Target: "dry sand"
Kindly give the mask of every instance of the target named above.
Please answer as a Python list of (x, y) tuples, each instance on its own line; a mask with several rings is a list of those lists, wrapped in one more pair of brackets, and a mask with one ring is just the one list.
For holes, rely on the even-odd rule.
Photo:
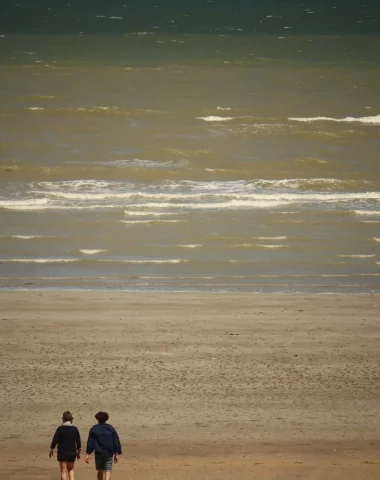
[[(59, 478), (57, 461), (48, 457), (50, 441), (63, 411), (70, 408), (85, 441), (95, 412), (105, 408), (111, 415), (110, 422), (118, 429), (124, 448), (123, 460), (114, 470), (113, 479), (147, 480), (176, 479), (184, 480), (227, 479), (248, 480), (333, 479), (378, 480), (380, 476), (379, 400), (380, 396), (380, 298), (371, 296), (210, 294), (152, 294), (112, 292), (0, 292), (1, 351), (0, 434), (2, 464), (0, 478), (19, 480), (51, 480)], [(78, 479), (95, 479), (94, 465), (85, 465), (83, 459), (76, 466)]]

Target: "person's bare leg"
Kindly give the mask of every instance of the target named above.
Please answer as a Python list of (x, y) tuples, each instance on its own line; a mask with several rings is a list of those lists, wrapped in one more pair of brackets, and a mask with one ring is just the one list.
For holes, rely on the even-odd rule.
[(67, 467), (67, 463), (65, 462), (59, 462), (60, 466), (61, 474), (61, 480), (67, 480), (67, 476), (68, 472)]
[(104, 472), (104, 479), (102, 480), (110, 480), (111, 478), (111, 472), (107, 471), (108, 472)]
[(100, 469), (97, 473), (97, 480), (103, 480), (103, 471), (100, 471)]
[(75, 480), (74, 463), (75, 462), (67, 462), (67, 466), (68, 476), (69, 480)]

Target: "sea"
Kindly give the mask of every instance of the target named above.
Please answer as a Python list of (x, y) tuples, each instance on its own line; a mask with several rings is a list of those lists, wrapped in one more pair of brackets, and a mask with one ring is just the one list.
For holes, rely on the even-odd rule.
[(141, 2), (92, 2), (87, 8), (41, 0), (37, 2), (8, 2), (0, 21), (0, 289), (84, 289), (148, 291), (331, 293), (380, 293), (380, 23), (377, 5), (357, 3), (356, 8), (346, 2), (310, 3), (270, 1), (263, 3), (208, 1), (182, 5)]

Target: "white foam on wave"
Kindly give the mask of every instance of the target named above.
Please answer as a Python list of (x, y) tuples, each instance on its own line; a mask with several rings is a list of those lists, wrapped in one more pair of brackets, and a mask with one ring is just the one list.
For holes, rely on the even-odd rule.
[(239, 244), (233, 245), (233, 248), (278, 248), (285, 248), (289, 247), (288, 245), (276, 244), (259, 244), (249, 243), (245, 243), (243, 244)]
[[(40, 182), (29, 184), (28, 199), (0, 200), (0, 208), (16, 210), (70, 210), (123, 209), (126, 216), (156, 217), (172, 214), (176, 215), (175, 210), (220, 209), (271, 208), (282, 205), (315, 203), (320, 204), (335, 202), (348, 202), (368, 200), (380, 201), (380, 191), (369, 191), (357, 192), (337, 191), (317, 192), (307, 190), (296, 191), (285, 189), (289, 184), (283, 184), (280, 191), (267, 188), (281, 185), (274, 183), (268, 185), (265, 180), (224, 182), (220, 181), (207, 182), (183, 181), (167, 182), (163, 185), (142, 185), (133, 183), (94, 181)], [(380, 215), (380, 210), (350, 210), (350, 212), (359, 215)], [(328, 182), (332, 179), (324, 179)]]
[(111, 106), (107, 106), (96, 105), (88, 107), (74, 107), (76, 108), (65, 107), (57, 108), (55, 111), (65, 113), (82, 113), (86, 114), (93, 113), (101, 113), (105, 112), (107, 114), (127, 114), (130, 112), (119, 107)]
[[(102, 193), (92, 192), (75, 192), (53, 191), (33, 191), (33, 190), (29, 193), (38, 194), (44, 194), (54, 198), (61, 198), (71, 200), (94, 200), (117, 199), (126, 199), (139, 197), (144, 195), (137, 192), (130, 192), (126, 193), (118, 192), (110, 192), (112, 191)], [(46, 203), (50, 200), (46, 199), (47, 201)]]
[(380, 237), (373, 237), (372, 239), (377, 242), (380, 242)]
[(104, 252), (108, 251), (107, 250), (101, 249), (80, 249), (79, 251), (83, 254), (88, 255), (92, 255)]
[[(368, 187), (374, 183), (367, 180), (355, 180), (331, 178), (318, 177), (316, 178), (289, 178), (273, 180), (269, 179), (258, 179), (253, 182), (260, 186), (277, 188), (284, 188), (282, 187), (297, 189), (304, 187), (315, 186), (349, 187), (354, 187), (358, 185), (369, 188)], [(314, 160), (318, 163), (325, 163), (325, 160), (318, 159), (309, 157), (310, 160)]]
[(217, 109), (217, 110), (224, 111), (229, 111), (233, 109), (230, 107), (222, 107), (218, 106)]
[[(122, 192), (118, 191), (96, 192), (83, 192), (51, 191), (32, 190), (30, 193), (41, 195), (44, 194), (50, 197), (67, 199), (72, 200), (94, 200), (117, 199), (153, 199), (173, 201), (188, 199), (194, 201), (210, 198), (217, 199), (230, 198), (236, 200), (242, 200), (286, 202), (341, 201), (361, 200), (365, 199), (372, 200), (380, 200), (380, 192), (314, 193), (291, 193), (281, 192), (275, 193), (259, 192), (256, 190), (240, 188), (240, 190), (231, 186), (230, 191), (228, 185), (225, 186), (225, 190), (221, 192), (221, 188), (217, 181), (214, 185), (210, 184), (195, 186), (190, 186), (194, 192), (188, 193), (157, 193), (142, 191), (136, 191)], [(49, 198), (42, 199), (44, 203), (49, 203)], [(0, 200), (0, 208), (3, 203)], [(360, 211), (353, 210), (355, 213)]]
[(43, 236), (39, 235), (12, 235), (11, 238), (24, 239), (28, 239), (43, 238)]
[(352, 117), (338, 118), (319, 116), (321, 117), (306, 117), (302, 118), (292, 117), (288, 118), (289, 121), (293, 121), (309, 123), (314, 122), (323, 121), (327, 121), (341, 123), (360, 123), (370, 125), (380, 125), (380, 114), (375, 116), (357, 117)]
[(19, 207), (24, 208), (36, 206), (43, 206), (48, 204), (49, 200), (45, 198), (43, 199), (36, 199), (14, 200), (0, 200), (0, 208), (15, 208)]
[(27, 263), (67, 263), (80, 261), (78, 259), (60, 258), (16, 258), (18, 259), (12, 258), (14, 259), (0, 259), (0, 262), (6, 262)]
[[(242, 194), (257, 193), (257, 187), (281, 188), (297, 188), (295, 189), (317, 185), (352, 187), (360, 186), (366, 188), (369, 193), (372, 185), (377, 190), (380, 182), (365, 180), (357, 180), (330, 178), (322, 178), (296, 178), (274, 179), (264, 179), (225, 181), (202, 181), (186, 180), (168, 181), (160, 187), (156, 186), (153, 190), (160, 190), (164, 193), (178, 190), (189, 189), (193, 192), (214, 193), (238, 193)], [(67, 181), (45, 182), (33, 182), (29, 184), (30, 188), (29, 193), (44, 194), (48, 191), (54, 193), (64, 192), (71, 193), (98, 193), (102, 194), (111, 193), (122, 193), (137, 194), (150, 193), (137, 190), (138, 184), (131, 182), (121, 182), (98, 180), (71, 180)], [(162, 162), (147, 160), (133, 159), (135, 160), (120, 160), (103, 162), (92, 162), (92, 163), (108, 165), (118, 162), (146, 162), (152, 166), (170, 166), (172, 165), (177, 166), (179, 162)], [(185, 151), (169, 149), (169, 150), (182, 156), (192, 154)], [(212, 171), (226, 171), (223, 169), (205, 168), (205, 170)], [(208, 152), (204, 150), (198, 150), (191, 152), (196, 154)], [(186, 163), (179, 166), (186, 166)]]
[(183, 245), (176, 245), (177, 247), (182, 248), (188, 248), (192, 249), (199, 248), (203, 246), (202, 244), (185, 244)]
[[(89, 179), (87, 180), (74, 180), (52, 181), (46, 181), (31, 183), (34, 189), (38, 186), (48, 190), (55, 191), (59, 189), (70, 190), (89, 189), (93, 189), (97, 190), (111, 187), (116, 184), (113, 182), (102, 180)], [(31, 192), (33, 193), (33, 189)]]
[[(127, 206), (131, 208), (168, 209), (200, 210), (205, 209), (209, 210), (220, 209), (229, 209), (270, 208), (287, 205), (296, 201), (283, 199), (275, 200), (267, 199), (263, 194), (259, 200), (232, 200), (223, 202), (221, 201), (209, 202), (189, 203), (159, 202), (132, 203)], [(80, 205), (60, 205), (56, 204), (44, 205), (18, 205), (0, 206), (6, 209), (23, 211), (62, 210), (100, 210), (125, 208), (126, 204), (106, 204)], [(124, 221), (125, 223), (160, 222), (176, 222), (185, 220), (136, 220)], [(140, 212), (136, 209), (136, 216)], [(191, 195), (189, 200), (193, 199)]]
[(26, 110), (35, 111), (41, 111), (45, 109), (41, 107), (40, 107), (27, 107)]
[(0, 206), (2, 208), (10, 210), (21, 211), (31, 211), (54, 210), (86, 210), (109, 209), (113, 209), (124, 208), (126, 205), (106, 204), (82, 205), (66, 205), (51, 204), (47, 205), (18, 205)]
[(144, 205), (134, 204), (129, 207), (141, 207), (162, 209), (165, 208), (175, 208), (192, 210), (207, 209), (212, 209), (229, 208), (233, 209), (246, 208), (262, 208), (275, 207), (281, 205), (287, 202), (265, 200), (257, 201), (244, 201), (232, 200), (226, 202), (204, 203), (180, 203), (158, 202), (152, 202), (142, 204)]
[(337, 257), (346, 258), (372, 258), (376, 256), (376, 254), (338, 254)]
[(229, 117), (213, 116), (208, 116), (206, 117), (197, 117), (197, 119), (206, 121), (207, 122), (222, 122), (229, 121), (233, 120), (233, 117)]

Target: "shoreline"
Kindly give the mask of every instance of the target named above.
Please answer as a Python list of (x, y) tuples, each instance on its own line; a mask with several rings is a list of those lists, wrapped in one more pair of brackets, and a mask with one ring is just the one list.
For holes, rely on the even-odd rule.
[[(318, 478), (376, 480), (380, 474), (380, 441), (378, 417), (378, 400), (380, 392), (378, 343), (380, 338), (379, 301), (370, 295), (307, 295), (275, 294), (153, 293), (45, 291), (2, 292), (0, 298), (2, 307), (0, 340), (2, 353), (0, 405), (3, 416), (0, 433), (4, 454), (6, 475), (17, 480), (31, 479), (30, 464), (34, 467), (32, 479), (49, 480), (58, 474), (56, 462), (47, 458), (49, 442), (63, 410), (71, 409), (84, 442), (97, 410), (107, 410), (122, 439), (125, 454), (114, 470), (114, 479), (218, 479), (225, 480)], [(76, 467), (78, 476), (86, 480), (94, 477), (93, 465), (87, 467), (82, 459)]]
[(302, 297), (314, 296), (363, 297), (380, 298), (380, 292), (367, 292), (347, 291), (343, 292), (339, 291), (335, 292), (327, 291), (309, 292), (311, 291), (280, 291), (276, 290), (272, 291), (265, 291), (259, 290), (255, 291), (233, 290), (219, 290), (215, 289), (211, 290), (173, 290), (155, 289), (151, 288), (147, 289), (137, 289), (102, 287), (97, 288), (83, 287), (69, 287), (65, 288), (59, 287), (50, 287), (30, 288), (26, 287), (4, 288), (0, 287), (0, 294), (13, 293), (97, 293), (136, 294), (141, 295), (145, 294), (164, 295), (168, 296), (171, 295), (216, 295), (241, 295), (264, 296), (289, 296)]
[[(122, 292), (128, 294), (138, 293), (173, 294), (203, 294), (282, 295), (366, 295), (373, 296), (380, 295), (380, 284), (372, 283), (329, 283), (275, 282), (268, 282), (271, 276), (240, 278), (241, 282), (236, 281), (239, 277), (234, 278), (235, 282), (227, 281), (222, 277), (209, 278), (205, 277), (187, 277), (185, 282), (183, 277), (178, 277), (169, 278), (161, 277), (157, 279), (153, 277), (82, 277), (25, 277), (0, 277), (0, 292), (31, 292), (35, 291), (50, 292)], [(295, 275), (293, 276), (273, 276), (272, 281), (275, 277), (293, 280), (312, 277), (305, 275)], [(378, 277), (380, 274), (367, 274), (368, 278)], [(265, 281), (248, 281), (255, 278), (259, 278)], [(364, 274), (358, 274), (357, 277), (363, 278)], [(325, 275), (324, 280), (332, 275)], [(347, 276), (341, 275), (342, 279)]]

